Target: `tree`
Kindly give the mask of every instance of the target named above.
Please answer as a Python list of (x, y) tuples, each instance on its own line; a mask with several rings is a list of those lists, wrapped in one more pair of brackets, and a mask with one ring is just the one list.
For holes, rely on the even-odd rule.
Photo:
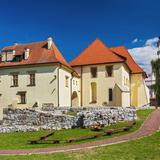
[(152, 86), (154, 90), (156, 96), (157, 106), (155, 107), (160, 107), (160, 59), (159, 58), (155, 60), (153, 60), (151, 61), (152, 69), (153, 72), (155, 76), (155, 84)]

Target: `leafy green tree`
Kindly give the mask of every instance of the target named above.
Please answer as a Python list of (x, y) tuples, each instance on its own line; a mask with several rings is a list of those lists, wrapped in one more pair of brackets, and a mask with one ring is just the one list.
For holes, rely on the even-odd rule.
[(156, 96), (157, 106), (158, 107), (160, 107), (160, 59), (159, 58), (155, 60), (153, 60), (151, 61), (152, 69), (153, 72), (155, 76), (155, 84), (152, 86), (154, 90)]

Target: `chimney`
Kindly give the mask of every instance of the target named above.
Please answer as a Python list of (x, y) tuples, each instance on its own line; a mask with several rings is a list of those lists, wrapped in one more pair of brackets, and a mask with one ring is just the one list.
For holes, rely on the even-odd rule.
[(16, 53), (14, 49), (13, 51), (13, 56), (15, 56), (15, 52)]
[(30, 50), (31, 49), (27, 48), (26, 47), (24, 55), (24, 59), (27, 60), (29, 58)]
[(53, 43), (52, 38), (53, 37), (48, 37), (47, 44), (48, 42), (48, 49), (50, 50)]

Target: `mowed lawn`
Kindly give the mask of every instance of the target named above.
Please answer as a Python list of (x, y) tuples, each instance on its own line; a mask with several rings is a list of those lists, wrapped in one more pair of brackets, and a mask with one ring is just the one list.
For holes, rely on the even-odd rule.
[[(29, 132), (23, 133), (25, 132), (13, 133), (1, 133), (0, 136), (0, 149), (27, 149), (36, 148), (53, 147), (58, 145), (62, 145), (62, 146), (71, 144), (63, 142), (59, 144), (40, 144), (32, 145), (27, 142), (29, 140), (35, 140), (39, 138), (41, 136), (46, 134), (50, 132), (51, 131), (38, 131), (36, 132)], [(76, 129), (72, 129), (66, 130), (56, 131), (55, 135), (50, 137), (49, 139), (53, 139), (68, 140), (68, 139), (77, 137), (84, 136), (91, 134), (96, 134), (101, 132), (96, 132), (92, 131), (89, 129), (84, 129), (78, 128)], [(130, 132), (132, 132), (138, 129), (144, 121), (146, 118), (153, 110), (149, 109), (147, 110), (141, 110), (137, 111), (138, 119), (136, 125), (131, 129), (129, 131), (125, 132), (118, 133), (111, 136), (105, 136), (101, 138), (94, 139), (95, 140), (101, 139), (104, 138), (111, 138), (111, 137), (129, 133)], [(114, 128), (123, 127), (127, 125), (127, 122), (122, 122), (106, 127), (105, 126), (105, 130), (112, 128)], [(72, 144), (83, 143), (89, 141), (93, 141), (93, 139), (92, 140), (84, 140), (79, 142), (71, 143)]]
[(95, 149), (88, 149), (77, 151), (72, 152), (60, 153), (40, 155), (17, 156), (0, 156), (0, 160), (160, 160), (160, 132), (157, 132), (151, 136), (147, 137), (141, 139), (123, 143), (104, 147), (99, 147)]

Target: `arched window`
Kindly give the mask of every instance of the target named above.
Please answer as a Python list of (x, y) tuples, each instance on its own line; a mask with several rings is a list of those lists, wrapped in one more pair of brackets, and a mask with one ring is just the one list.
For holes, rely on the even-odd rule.
[(97, 101), (97, 86), (96, 82), (92, 82), (91, 85), (91, 103), (96, 103)]

